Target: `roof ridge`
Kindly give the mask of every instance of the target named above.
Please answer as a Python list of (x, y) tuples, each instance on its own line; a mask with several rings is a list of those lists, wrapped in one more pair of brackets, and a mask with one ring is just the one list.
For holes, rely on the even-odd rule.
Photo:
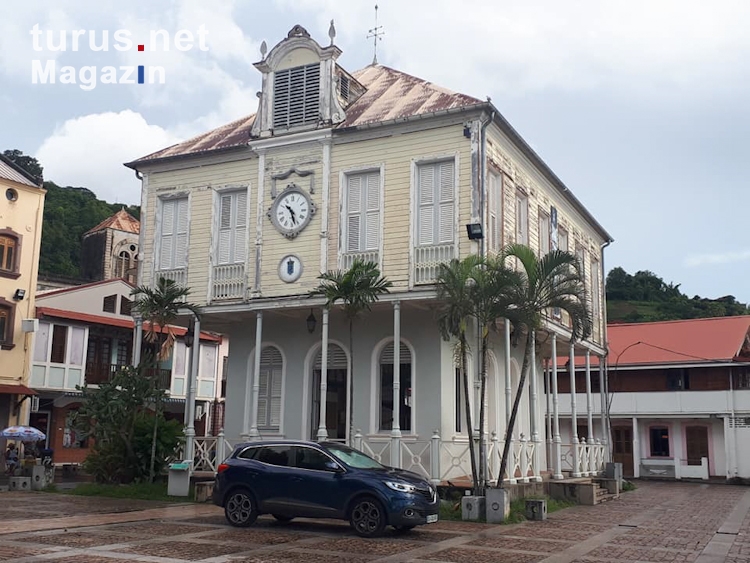
[(687, 323), (705, 321), (712, 321), (738, 319), (746, 319), (750, 321), (750, 315), (729, 315), (727, 316), (705, 317), (690, 319), (677, 319), (657, 321), (639, 322), (607, 322), (607, 329), (621, 327), (644, 326), (644, 325), (651, 326), (658, 324), (666, 324)]

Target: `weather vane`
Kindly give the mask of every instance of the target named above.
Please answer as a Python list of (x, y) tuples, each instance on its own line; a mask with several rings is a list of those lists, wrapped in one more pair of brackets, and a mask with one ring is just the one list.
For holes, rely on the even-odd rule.
[(375, 27), (369, 30), (367, 38), (373, 38), (373, 45), (374, 49), (373, 64), (377, 64), (377, 49), (378, 41), (382, 40), (382, 36), (386, 33), (383, 31), (383, 27), (378, 25), (378, 6), (376, 3), (375, 8)]

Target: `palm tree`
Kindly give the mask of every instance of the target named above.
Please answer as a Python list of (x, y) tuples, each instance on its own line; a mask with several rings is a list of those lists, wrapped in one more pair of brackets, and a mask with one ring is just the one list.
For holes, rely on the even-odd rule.
[(573, 341), (585, 338), (591, 334), (592, 322), (586, 302), (583, 267), (574, 255), (566, 251), (554, 250), (538, 259), (534, 251), (525, 245), (513, 244), (503, 250), (503, 258), (516, 258), (522, 267), (516, 272), (517, 278), (508, 296), (512, 305), (508, 309), (505, 316), (512, 324), (517, 334), (526, 333), (526, 340), (521, 374), (505, 436), (503, 454), (496, 487), (502, 488), (504, 475), (508, 460), (510, 441), (515, 425), (523, 388), (529, 372), (532, 349), (534, 342), (532, 336), (541, 326), (547, 310), (555, 308), (567, 312), (571, 320)]
[(479, 482), (470, 408), (470, 391), (467, 366), (467, 357), (470, 351), (467, 336), (467, 328), (474, 309), (472, 288), (475, 271), (481, 264), (481, 259), (473, 254), (461, 260), (453, 259), (447, 264), (440, 265), (437, 277), (437, 299), (441, 303), (438, 318), (438, 325), (444, 341), (455, 339), (454, 360), (463, 384), (464, 396), (464, 406), (471, 463), (472, 481), (476, 495), (478, 493)]
[[(174, 280), (160, 277), (156, 287), (140, 286), (132, 290), (131, 295), (136, 298), (132, 310), (148, 322), (146, 337), (147, 341), (158, 344), (153, 360), (153, 384), (156, 389), (159, 385), (159, 362), (167, 360), (171, 355), (175, 340), (173, 326), (182, 310), (188, 310), (198, 317), (200, 312), (198, 307), (185, 301), (190, 292), (188, 288), (178, 286)], [(160, 404), (158, 399), (155, 410), (149, 480), (153, 483), (156, 449), (156, 442)], [(199, 336), (196, 340), (197, 346), (200, 340)]]
[(512, 289), (517, 286), (520, 280), (517, 272), (507, 267), (503, 260), (489, 258), (479, 261), (471, 271), (469, 295), (471, 304), (471, 314), (476, 320), (481, 341), (480, 348), (480, 396), (478, 428), (479, 432), (479, 477), (481, 486), (485, 486), (487, 478), (487, 462), (485, 454), (485, 435), (484, 431), (486, 415), (485, 403), (487, 384), (487, 356), (490, 330), (496, 327), (496, 320), (506, 316), (508, 311), (513, 305), (512, 301), (514, 297)]
[(381, 275), (377, 265), (373, 262), (356, 259), (348, 270), (343, 271), (339, 270), (326, 272), (317, 277), (320, 281), (318, 287), (310, 292), (310, 296), (323, 296), (326, 300), (325, 307), (330, 310), (339, 300), (343, 305), (343, 309), (348, 322), (349, 345), (351, 364), (349, 394), (350, 413), (349, 424), (349, 437), (353, 439), (354, 360), (353, 337), (353, 327), (355, 319), (365, 311), (370, 311), (372, 306), (382, 295), (390, 292), (391, 282)]

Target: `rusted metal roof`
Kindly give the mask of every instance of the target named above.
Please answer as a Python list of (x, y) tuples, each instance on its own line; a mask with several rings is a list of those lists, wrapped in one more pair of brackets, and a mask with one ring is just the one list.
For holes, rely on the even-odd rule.
[[(335, 127), (340, 129), (412, 117), (439, 111), (477, 105), (484, 102), (470, 96), (453, 92), (429, 82), (386, 66), (375, 64), (351, 74), (366, 88), (366, 92), (346, 108), (346, 120)], [(255, 118), (253, 114), (183, 142), (151, 154), (126, 164), (135, 168), (139, 164), (158, 160), (206, 153), (246, 145), (250, 140), (250, 131)]]
[(100, 231), (106, 229), (111, 229), (138, 234), (140, 231), (140, 222), (122, 208), (121, 210), (103, 221), (85, 233), (84, 236), (88, 234)]
[(33, 187), (40, 187), (41, 182), (34, 182), (31, 175), (22, 170), (9, 159), (0, 154), (0, 178), (6, 179), (17, 183)]

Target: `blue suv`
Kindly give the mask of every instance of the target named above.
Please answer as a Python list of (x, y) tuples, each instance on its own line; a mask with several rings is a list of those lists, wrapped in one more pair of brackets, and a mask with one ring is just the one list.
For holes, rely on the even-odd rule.
[(435, 487), (418, 475), (408, 471), (386, 467), (357, 450), (333, 442), (277, 441), (242, 443), (218, 468), (213, 494), (213, 503), (224, 508), (226, 518), (231, 525), (241, 527), (251, 526), (260, 514), (270, 514), (280, 522), (287, 522), (295, 517), (331, 518), (348, 520), (356, 533), (364, 537), (378, 536), (388, 524), (403, 533), (418, 525), (437, 522), (439, 502)]

